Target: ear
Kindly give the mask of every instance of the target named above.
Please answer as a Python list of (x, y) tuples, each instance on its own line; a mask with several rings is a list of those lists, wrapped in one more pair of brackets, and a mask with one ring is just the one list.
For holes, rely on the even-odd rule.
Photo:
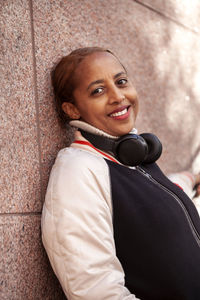
[(80, 118), (80, 114), (78, 110), (74, 104), (69, 102), (64, 102), (62, 105), (62, 110), (72, 119), (78, 119)]

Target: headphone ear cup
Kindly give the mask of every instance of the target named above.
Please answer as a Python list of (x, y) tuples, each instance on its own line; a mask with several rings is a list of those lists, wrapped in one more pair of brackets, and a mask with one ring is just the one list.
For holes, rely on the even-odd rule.
[(145, 140), (142, 136), (133, 134), (128, 134), (119, 139), (117, 143), (115, 145), (114, 151), (113, 151), (116, 157), (119, 161), (125, 165), (134, 166), (136, 166), (142, 163), (146, 158), (148, 154), (148, 146)]
[(144, 161), (145, 162), (142, 162), (147, 164), (155, 162), (161, 155), (162, 151), (162, 145), (158, 137), (153, 134), (149, 133), (144, 133), (139, 135), (145, 139), (145, 140), (148, 146), (148, 152), (147, 156)]

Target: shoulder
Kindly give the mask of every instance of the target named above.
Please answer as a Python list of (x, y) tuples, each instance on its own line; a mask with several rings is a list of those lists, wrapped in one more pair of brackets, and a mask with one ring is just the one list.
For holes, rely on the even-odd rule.
[(81, 205), (83, 205), (83, 198), (87, 197), (87, 199), (93, 195), (93, 201), (102, 197), (107, 200), (110, 196), (110, 182), (108, 166), (103, 158), (86, 151), (79, 149), (69, 147), (61, 150), (58, 154), (50, 175), (48, 186), (46, 194), (46, 204), (51, 202), (61, 203), (65, 205), (65, 206), (72, 202), (77, 204), (82, 201)]
[(56, 224), (60, 222), (62, 218), (64, 220), (64, 224), (68, 224), (67, 220), (70, 220), (71, 216), (76, 216), (75, 219), (85, 218), (85, 215), (93, 215), (101, 211), (101, 214), (112, 215), (112, 206), (109, 174), (107, 165), (103, 158), (94, 155), (78, 149), (65, 148), (59, 152), (51, 172), (46, 193), (42, 217), (42, 224), (43, 232), (46, 227), (50, 228), (52, 222)]
[(104, 159), (100, 156), (93, 154), (88, 151), (76, 148), (68, 147), (59, 151), (53, 167), (52, 169), (53, 173), (55, 170), (58, 172), (71, 174), (73, 177), (78, 171), (79, 175), (85, 172), (98, 173), (104, 172), (108, 172), (108, 168), (106, 163)]

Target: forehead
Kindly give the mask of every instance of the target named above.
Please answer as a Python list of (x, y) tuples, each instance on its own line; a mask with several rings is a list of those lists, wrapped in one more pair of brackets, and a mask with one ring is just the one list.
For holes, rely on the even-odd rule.
[(80, 63), (75, 72), (75, 79), (78, 80), (78, 83), (87, 82), (99, 79), (104, 79), (104, 77), (109, 76), (113, 76), (118, 73), (124, 71), (125, 71), (123, 67), (117, 58), (111, 54), (107, 52), (96, 52), (84, 58), (82, 62)]

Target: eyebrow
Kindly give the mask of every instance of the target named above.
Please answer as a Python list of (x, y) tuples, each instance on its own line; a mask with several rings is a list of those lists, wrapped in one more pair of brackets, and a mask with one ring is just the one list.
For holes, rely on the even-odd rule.
[(127, 77), (127, 73), (123, 71), (118, 73), (114, 76), (114, 80), (115, 79), (121, 76), (122, 75), (126, 75)]
[[(103, 79), (99, 79), (99, 80), (94, 81), (90, 83), (87, 89), (87, 90), (93, 85), (100, 84), (98, 83), (102, 83), (105, 81)], [(127, 75), (127, 73), (123, 71), (121, 72), (120, 72), (116, 74), (115, 74), (113, 78), (115, 79), (121, 76), (122, 75)]]

